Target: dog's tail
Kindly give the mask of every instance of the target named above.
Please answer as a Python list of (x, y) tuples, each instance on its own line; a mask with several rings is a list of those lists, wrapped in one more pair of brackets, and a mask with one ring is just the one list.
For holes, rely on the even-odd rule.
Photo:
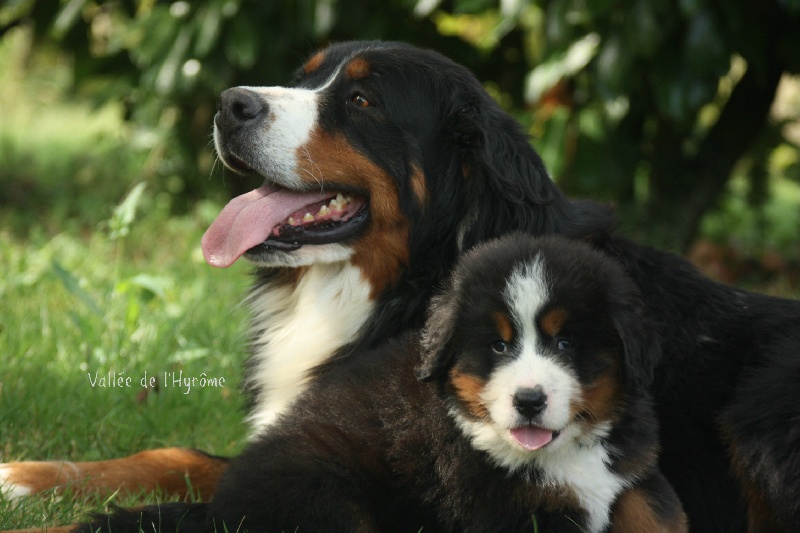
[(214, 533), (208, 518), (208, 505), (204, 503), (193, 503), (175, 502), (148, 506), (132, 509), (115, 508), (109, 515), (94, 515), (90, 522), (76, 526), (72, 533)]

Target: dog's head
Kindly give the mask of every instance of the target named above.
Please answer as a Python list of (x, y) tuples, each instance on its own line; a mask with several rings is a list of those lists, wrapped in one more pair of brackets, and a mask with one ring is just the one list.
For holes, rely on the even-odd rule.
[(237, 87), (222, 92), (215, 120), (214, 142), (223, 165), (238, 173), (257, 174), (264, 180), (263, 186), (231, 201), (204, 236), (203, 249), (209, 264), (228, 267), (242, 255), (264, 267), (291, 267), (348, 260), (357, 265), (377, 293), (397, 279), (401, 271), (413, 267), (435, 277), (431, 264), (445, 272), (462, 248), (519, 227), (539, 233), (574, 229), (580, 223), (553, 184), (516, 122), (503, 112), (468, 71), (436, 53), (398, 43), (353, 42), (334, 45), (313, 55), (297, 72), (290, 87)]
[(422, 340), (423, 359), (417, 370), (419, 379), (438, 382), (452, 407), (451, 412), (475, 446), (488, 452), (495, 461), (513, 470), (547, 454), (556, 453), (568, 442), (589, 442), (605, 435), (628, 400), (640, 396), (649, 385), (658, 352), (642, 309), (636, 287), (616, 263), (581, 243), (558, 238), (534, 239), (528, 236), (514, 235), (476, 248), (459, 263), (446, 290), (433, 300)]

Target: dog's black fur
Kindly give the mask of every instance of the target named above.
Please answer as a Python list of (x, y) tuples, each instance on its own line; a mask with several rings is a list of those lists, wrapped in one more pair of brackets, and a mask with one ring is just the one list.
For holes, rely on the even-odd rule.
[[(637, 284), (657, 326), (664, 350), (652, 384), (663, 449), (659, 466), (681, 498), (693, 531), (744, 532), (749, 521), (752, 530), (800, 531), (800, 367), (800, 303), (756, 294), (710, 281), (681, 257), (635, 244), (615, 234), (609, 210), (591, 203), (570, 201), (556, 188), (519, 125), (488, 96), (477, 81), (464, 69), (437, 54), (396, 43), (344, 43), (328, 48), (317, 67), (298, 71), (295, 86), (318, 87), (348, 58), (361, 57), (372, 69), (359, 83), (376, 108), (355, 117), (337, 108), (335, 98), (329, 101), (320, 120), (324, 130), (335, 132), (389, 176), (399, 195), (397, 209), (408, 220), (407, 257), (397, 277), (379, 288), (373, 313), (356, 338), (338, 351), (316, 374), (334, 371), (341, 356), (378, 344), (390, 336), (419, 326), (434, 285), (447, 274), (460, 252), (495, 237), (515, 231), (583, 238), (620, 262)], [(425, 203), (412, 194), (412, 167), (422, 172), (426, 188)], [(341, 95), (349, 81), (343, 78), (328, 89), (331, 96)]]
[[(479, 247), (461, 260), (445, 292), (437, 297), (423, 335), (412, 330), (373, 349), (356, 353), (319, 378), (275, 424), (235, 459), (221, 480), (202, 527), (199, 510), (180, 515), (181, 507), (161, 507), (161, 516), (176, 515), (194, 531), (365, 531), (531, 532), (607, 531), (609, 506), (614, 503), (614, 531), (685, 532), (685, 518), (676, 495), (656, 468), (658, 441), (656, 421), (648, 388), (659, 351), (634, 285), (615, 263), (582, 243), (515, 235)], [(512, 467), (474, 446), (473, 438), (459, 428), (457, 420), (473, 421), (507, 435), (506, 422), (484, 412), (496, 408), (477, 389), (493, 382), (509, 392), (497, 400), (504, 407), (521, 383), (539, 383), (549, 395), (544, 412), (566, 399), (576, 410), (549, 443), (528, 453), (511, 440), (497, 447), (497, 453), (520, 452)], [(547, 361), (568, 373), (578, 388), (570, 396), (543, 375), (497, 374), (521, 359)], [(529, 295), (521, 301), (509, 293), (510, 280), (521, 272), (531, 281), (548, 286), (531, 324), (520, 323)], [(547, 469), (564, 472), (581, 450), (592, 450), (591, 464), (604, 474), (588, 481), (585, 473), (567, 477), (593, 486), (587, 494), (570, 482), (556, 482)], [(613, 494), (605, 506), (583, 504), (583, 498), (605, 488)], [(110, 530), (138, 519), (135, 513), (119, 513)], [(511, 424), (544, 423), (544, 415)], [(547, 453), (554, 446), (568, 447), (573, 453)], [(544, 265), (538, 273), (522, 270), (535, 264)], [(605, 463), (596, 450), (610, 451)], [(498, 315), (507, 328), (498, 331)], [(494, 346), (504, 336), (500, 351)]]
[[(542, 260), (541, 281), (548, 283), (548, 299), (538, 311), (539, 320), (550, 310), (564, 311), (568, 317), (554, 338), (541, 331), (538, 345), (544, 357), (569, 369), (581, 386), (597, 394), (586, 412), (572, 420), (586, 431), (608, 422), (613, 424), (608, 435), (578, 447), (602, 446), (613, 451), (608, 468), (650, 504), (626, 513), (638, 523), (614, 524), (618, 531), (636, 531), (648, 516), (666, 532), (682, 531), (684, 516), (674, 492), (655, 469), (657, 450), (656, 422), (647, 390), (658, 350), (649, 332), (635, 286), (614, 263), (586, 246), (560, 239), (537, 240), (522, 235), (480, 246), (461, 261), (446, 292), (437, 298), (421, 340), (418, 332), (410, 332), (380, 346), (377, 350), (357, 353), (318, 379), (280, 420), (247, 448), (225, 473), (210, 506), (215, 527), (259, 531), (457, 531), (470, 532), (533, 531), (533, 516), (541, 532), (591, 531), (585, 510), (569, 485), (547, 484), (548, 475), (536, 464), (526, 462), (517, 470), (495, 465), (491, 455), (476, 449), (453, 420), (457, 416), (496, 427), (500, 422), (486, 415), (472, 413), (482, 401), (475, 390), (459, 388), (460, 378), (486, 385), (500, 368), (522, 357), (523, 326), (514, 320), (514, 334), (503, 355), (489, 347), (500, 338), (494, 316), (513, 316), (520, 303), (504, 293), (510, 277), (523, 266)], [(555, 403), (555, 385), (541, 376), (529, 376), (540, 381)], [(573, 347), (560, 351), (552, 347), (560, 339), (568, 339)], [(574, 456), (564, 454), (541, 461), (570, 462)], [(572, 437), (555, 436), (549, 447)], [(514, 383), (504, 383), (512, 400)], [(604, 394), (615, 394), (604, 407)], [(624, 509), (613, 518), (626, 519)], [(606, 372), (609, 380), (596, 383)]]

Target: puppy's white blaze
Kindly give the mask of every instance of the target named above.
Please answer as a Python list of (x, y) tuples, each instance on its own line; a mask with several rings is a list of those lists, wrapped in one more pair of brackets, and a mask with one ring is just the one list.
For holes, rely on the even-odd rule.
[[(544, 262), (540, 254), (533, 259), (518, 266), (511, 274), (504, 290), (504, 294), (518, 331), (518, 344), (520, 351), (514, 359), (494, 371), (484, 390), (483, 399), (495, 423), (502, 427), (510, 429), (523, 423), (513, 405), (512, 398), (518, 389), (541, 386), (547, 396), (547, 408), (537, 424), (548, 429), (561, 430), (569, 423), (571, 401), (580, 391), (580, 386), (573, 372), (554, 359), (541, 354), (540, 347), (541, 341), (536, 324), (536, 319), (540, 311), (549, 299), (549, 293)], [(509, 445), (519, 447), (509, 436)]]
[(532, 260), (523, 263), (515, 268), (510, 275), (504, 290), (504, 296), (509, 305), (513, 317), (522, 337), (534, 341), (538, 340), (538, 331), (536, 327), (536, 317), (549, 298), (549, 289), (545, 265), (541, 254), (537, 254)]
[(310, 371), (330, 358), (335, 351), (355, 339), (360, 329), (373, 312), (374, 304), (370, 298), (371, 286), (361, 275), (361, 271), (347, 261), (331, 264), (316, 264), (309, 267), (297, 285), (266, 284), (253, 294), (248, 302), (253, 312), (254, 328), (267, 327), (254, 338), (253, 365), (247, 385), (257, 391), (256, 404), (249, 417), (253, 436), (268, 425), (298, 397), (308, 385)]

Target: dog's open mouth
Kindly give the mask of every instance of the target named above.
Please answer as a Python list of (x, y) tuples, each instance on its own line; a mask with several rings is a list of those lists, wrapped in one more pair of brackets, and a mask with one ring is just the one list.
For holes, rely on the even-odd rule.
[(206, 261), (212, 266), (225, 267), (232, 265), (237, 259), (250, 250), (269, 249), (292, 251), (304, 245), (322, 245), (341, 241), (357, 234), (367, 222), (368, 212), (366, 199), (353, 193), (335, 190), (300, 192), (265, 183), (262, 187), (231, 200), (203, 236), (202, 247)]
[(514, 441), (523, 448), (530, 451), (541, 449), (558, 437), (559, 432), (532, 425), (527, 425), (511, 429), (510, 433)]

